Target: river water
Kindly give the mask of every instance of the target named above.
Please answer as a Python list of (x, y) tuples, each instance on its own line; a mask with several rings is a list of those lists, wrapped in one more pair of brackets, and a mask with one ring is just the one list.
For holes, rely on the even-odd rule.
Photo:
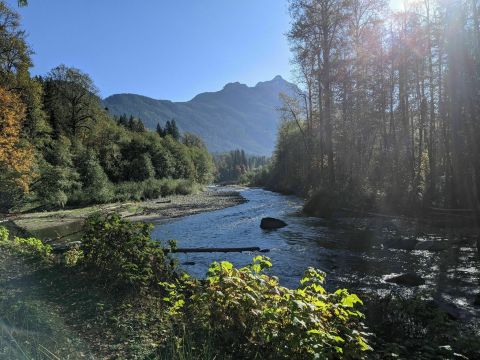
[[(472, 234), (472, 229), (430, 229), (424, 226), (420, 227), (401, 219), (378, 217), (362, 218), (340, 217), (332, 221), (302, 216), (300, 212), (304, 200), (294, 196), (286, 196), (260, 189), (245, 189), (240, 192), (248, 201), (240, 205), (212, 212), (200, 214), (156, 224), (152, 237), (161, 241), (176, 239), (179, 247), (258, 247), (271, 250), (266, 255), (272, 259), (273, 266), (269, 273), (278, 277), (283, 285), (295, 287), (307, 267), (312, 266), (327, 273), (327, 288), (332, 289), (344, 287), (358, 291), (372, 291), (383, 292), (391, 290), (403, 292), (424, 290), (474, 316), (479, 315), (477, 309), (471, 305), (480, 285), (480, 262), (475, 249), (475, 238)], [(238, 267), (248, 264), (257, 253), (192, 253), (177, 255), (185, 270), (196, 277), (204, 277), (210, 262), (228, 260)], [(406, 272), (414, 272), (425, 279), (426, 284), (414, 290), (384, 281), (390, 276)], [(261, 218), (269, 216), (282, 219), (289, 225), (282, 229), (271, 231), (262, 230), (259, 226)], [(225, 191), (224, 187), (216, 191)]]

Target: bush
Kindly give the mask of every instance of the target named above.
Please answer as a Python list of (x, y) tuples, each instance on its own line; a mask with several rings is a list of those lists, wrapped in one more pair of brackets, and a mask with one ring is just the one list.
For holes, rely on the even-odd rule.
[(152, 224), (140, 223), (133, 223), (123, 219), (118, 215), (114, 214), (106, 217), (95, 215), (87, 219), (85, 223), (85, 234), (83, 238), (84, 263), (96, 270), (99, 276), (111, 280), (111, 286), (121, 288), (132, 287), (138, 290), (146, 287), (158, 280), (164, 279), (172, 273), (173, 265), (169, 264), (168, 260), (159, 244), (150, 238), (150, 234), (153, 228)]
[(0, 243), (2, 243), (8, 241), (9, 236), (9, 232), (7, 228), (0, 226)]
[(115, 186), (115, 193), (114, 197), (115, 201), (126, 201), (131, 200), (136, 201), (152, 199), (156, 199), (160, 197), (164, 197), (177, 194), (182, 195), (187, 195), (197, 191), (197, 185), (192, 180), (177, 179), (179, 180), (171, 179), (149, 179), (142, 182), (125, 182)]
[(114, 200), (118, 202), (122, 202), (131, 200), (136, 201), (141, 201), (143, 193), (141, 186), (139, 186), (139, 183), (133, 182), (124, 182), (119, 184), (115, 185), (114, 192)]
[(79, 247), (80, 246), (75, 246), (64, 253), (64, 262), (67, 267), (71, 267), (75, 266), (82, 261), (84, 257), (84, 253), (83, 252)]
[(161, 187), (161, 193), (163, 197), (167, 196), (172, 195), (176, 193), (176, 189), (177, 185), (175, 180), (171, 179), (165, 179), (162, 184)]
[(25, 238), (15, 237), (13, 241), (14, 246), (17, 250), (19, 252), (24, 255), (36, 257), (41, 258), (47, 258), (51, 255), (52, 249), (50, 245), (46, 245), (39, 239), (33, 237)]
[(178, 180), (175, 189), (175, 193), (181, 195), (187, 195), (192, 193), (195, 192), (195, 184), (193, 181), (189, 180)]
[(234, 268), (230, 262), (212, 263), (204, 282), (192, 280), (186, 274), (174, 284), (162, 283), (168, 294), (164, 299), (170, 306), (170, 313), (180, 332), (180, 336), (185, 337), (181, 330), (189, 328), (188, 342), (197, 341), (195, 348), (213, 347), (218, 353), (218, 358), (267, 359), (362, 358), (365, 351), (370, 349), (361, 322), (363, 316), (355, 307), (362, 302), (357, 296), (344, 290), (329, 293), (323, 288), (324, 274), (311, 268), (307, 270), (299, 288), (294, 290), (280, 286), (277, 278), (266, 275), (263, 270), (271, 266), (268, 258), (257, 256), (251, 265), (238, 269)]
[(0, 227), (0, 245), (4, 246), (22, 255), (33, 258), (38, 258), (44, 260), (48, 259), (51, 255), (52, 249), (50, 245), (46, 245), (39, 239), (33, 237), (25, 238), (18, 237), (14, 237), (13, 240), (9, 240), (9, 231), (4, 227)]

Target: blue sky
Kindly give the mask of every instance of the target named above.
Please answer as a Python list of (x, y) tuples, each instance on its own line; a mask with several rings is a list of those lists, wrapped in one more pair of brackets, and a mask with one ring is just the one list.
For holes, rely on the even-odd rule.
[(79, 68), (91, 75), (103, 96), (124, 92), (136, 93), (156, 98), (184, 101), (201, 92), (220, 90), (226, 83), (237, 81), (251, 85), (270, 79), (277, 75), (290, 79), (290, 52), (284, 35), (289, 27), (287, 0), (62, 0), (29, 0), (29, 7), (18, 9), (15, 0), (6, 0), (10, 5), (15, 6), (22, 16), (22, 24), (28, 35), (28, 41), (35, 52), (33, 74), (44, 74), (60, 63)]
[[(33, 74), (44, 75), (52, 68), (60, 64), (77, 67), (91, 75), (104, 97), (117, 93), (136, 93), (159, 99), (187, 101), (200, 92), (220, 90), (226, 83), (238, 81), (251, 85), (271, 79), (278, 74), (291, 81), (290, 51), (285, 35), (289, 28), (288, 0), (29, 0), (29, 7), (17, 8), (17, 0), (5, 1), (19, 11), (22, 17), (22, 24), (28, 35), (28, 41), (35, 53)], [(403, 0), (389, 0), (393, 8), (400, 8)]]

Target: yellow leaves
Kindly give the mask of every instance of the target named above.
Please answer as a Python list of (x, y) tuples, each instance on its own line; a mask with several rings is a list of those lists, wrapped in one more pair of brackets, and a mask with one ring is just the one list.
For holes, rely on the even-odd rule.
[(22, 124), (26, 115), (26, 110), (25, 106), (17, 95), (1, 87), (0, 88), (0, 166), (5, 168), (8, 177), (12, 179), (17, 186), (21, 188), (24, 192), (28, 192), (30, 182), (33, 177), (32, 170), (34, 155), (34, 151), (31, 145), (26, 145), (22, 144), (21, 134)]

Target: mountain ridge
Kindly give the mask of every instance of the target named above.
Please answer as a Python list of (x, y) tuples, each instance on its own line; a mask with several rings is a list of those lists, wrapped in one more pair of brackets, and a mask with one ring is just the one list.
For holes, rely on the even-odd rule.
[(147, 128), (155, 129), (158, 122), (163, 126), (167, 120), (175, 119), (181, 131), (194, 133), (203, 138), (210, 151), (215, 152), (228, 151), (239, 147), (249, 153), (259, 155), (269, 155), (273, 152), (280, 116), (277, 109), (280, 105), (279, 93), (293, 94), (299, 89), (278, 75), (271, 80), (257, 83), (254, 87), (238, 82), (227, 83), (220, 91), (206, 92), (198, 94), (188, 101), (179, 102), (163, 99), (154, 99), (147, 96), (129, 93), (111, 95), (103, 100), (104, 105), (115, 115), (127, 114), (141, 118)]

